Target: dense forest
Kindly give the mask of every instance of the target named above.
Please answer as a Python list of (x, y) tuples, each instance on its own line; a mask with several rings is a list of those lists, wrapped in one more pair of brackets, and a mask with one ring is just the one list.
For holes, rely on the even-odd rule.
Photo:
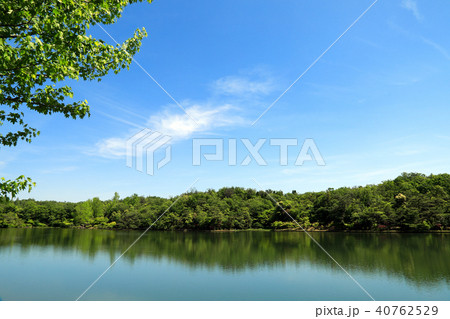
[(404, 173), (395, 179), (378, 184), (361, 187), (330, 189), (320, 192), (311, 192), (300, 194), (294, 191), (287, 193), (272, 190), (262, 191), (232, 187), (200, 192), (193, 190), (170, 199), (151, 196), (147, 197), (135, 195), (121, 199), (117, 193), (111, 200), (102, 201), (97, 198), (77, 203), (29, 200), (19, 200), (9, 201), (3, 198), (0, 203), (0, 227), (42, 227), (122, 229), (145, 229), (152, 225), (152, 229), (163, 230), (218, 230), (241, 229), (294, 229), (299, 228), (283, 209), (306, 230), (372, 230), (383, 231), (390, 230), (411, 231), (450, 230), (450, 174), (428, 175), (413, 173)]

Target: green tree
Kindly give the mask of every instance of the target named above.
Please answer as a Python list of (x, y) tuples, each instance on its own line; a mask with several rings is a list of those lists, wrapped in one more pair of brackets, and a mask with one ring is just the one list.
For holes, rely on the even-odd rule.
[(94, 217), (94, 211), (92, 205), (92, 200), (89, 200), (78, 204), (75, 208), (75, 212), (73, 218), (76, 225), (81, 225), (83, 226), (90, 225)]
[[(399, 230), (410, 231), (449, 230), (450, 226), (450, 174), (424, 176), (413, 173), (403, 175), (391, 182), (387, 181), (380, 184), (361, 187), (330, 189), (324, 192), (298, 194), (270, 191), (270, 198), (266, 193), (237, 187), (205, 192), (192, 191), (170, 199), (151, 196), (146, 197), (135, 195), (121, 199), (117, 192), (112, 199), (103, 202), (98, 198), (75, 204), (65, 202), (24, 200), (8, 201), (0, 201), (0, 227), (75, 227), (80, 226), (110, 229), (145, 229), (150, 226), (156, 230), (174, 230), (189, 229), (194, 230), (247, 229), (252, 228), (279, 229), (300, 228), (297, 223), (304, 229), (341, 230)], [(286, 212), (296, 221), (294, 223)]]
[(102, 217), (104, 216), (105, 206), (103, 202), (97, 197), (95, 197), (94, 199), (93, 197), (92, 203), (93, 215), (95, 218)]
[[(8, 200), (10, 199), (14, 199), (20, 191), (26, 190), (31, 191), (31, 188), (35, 185), (30, 178), (23, 176), (23, 175), (14, 180), (7, 180), (3, 177), (0, 178), (0, 201)], [(0, 120), (0, 127), (2, 123)], [(1, 132), (0, 135), (1, 137)]]
[[(67, 101), (74, 96), (71, 87), (67, 85), (55, 85), (65, 80), (99, 80), (110, 72), (118, 73), (121, 69), (129, 67), (133, 55), (139, 50), (142, 40), (147, 34), (145, 29), (139, 29), (121, 45), (110, 45), (88, 34), (89, 27), (98, 24), (114, 24), (121, 15), (126, 5), (143, 0), (92, 0), (88, 1), (72, 0), (0, 0), (0, 126), (7, 124), (8, 132), (0, 134), (0, 146), (16, 146), (19, 140), (31, 142), (40, 132), (26, 123), (24, 110), (28, 109), (46, 115), (61, 112), (65, 117), (75, 119), (89, 116), (89, 106), (86, 100), (80, 101)], [(4, 198), (15, 197), (19, 191), (32, 188), (33, 184), (29, 179), (22, 176), (15, 180), (0, 180), (0, 195)]]

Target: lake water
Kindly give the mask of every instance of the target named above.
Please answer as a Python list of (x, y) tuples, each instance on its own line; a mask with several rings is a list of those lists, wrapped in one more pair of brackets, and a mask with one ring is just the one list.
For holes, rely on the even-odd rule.
[[(371, 300), (305, 233), (295, 232), (148, 232), (80, 300)], [(141, 231), (118, 231), (59, 229), (0, 229), (0, 300), (74, 300), (140, 235)], [(312, 233), (315, 239), (377, 300), (450, 300), (450, 234), (380, 234)]]

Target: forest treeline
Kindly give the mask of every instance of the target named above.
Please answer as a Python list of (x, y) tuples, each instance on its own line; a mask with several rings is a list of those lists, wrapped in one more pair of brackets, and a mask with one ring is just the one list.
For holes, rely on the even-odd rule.
[(377, 185), (369, 185), (362, 187), (331, 189), (324, 191), (299, 194), (295, 191), (288, 193), (273, 190), (261, 191), (236, 187), (230, 187), (202, 192), (193, 190), (170, 199), (152, 196), (145, 197), (134, 195), (121, 199), (117, 193), (111, 200), (102, 201), (97, 198), (77, 203), (49, 201), (23, 200), (8, 201), (4, 198), (0, 203), (0, 227), (64, 227), (115, 229), (145, 229), (152, 225), (152, 229), (165, 230), (288, 229), (300, 228), (280, 207), (281, 207), (304, 228), (310, 230), (390, 230), (413, 231), (450, 230), (450, 174), (426, 175), (418, 173), (405, 173), (393, 180), (385, 181)]

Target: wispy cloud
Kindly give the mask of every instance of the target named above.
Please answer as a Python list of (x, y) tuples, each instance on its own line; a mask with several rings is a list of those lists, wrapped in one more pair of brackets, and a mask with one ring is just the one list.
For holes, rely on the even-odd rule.
[[(175, 106), (168, 106), (161, 112), (149, 118), (147, 125), (150, 129), (172, 137), (174, 141), (178, 141), (187, 139), (198, 133), (209, 133), (219, 128), (228, 127), (233, 127), (245, 124), (245, 120), (241, 117), (235, 114), (239, 109), (229, 104), (220, 105), (204, 104), (193, 104), (185, 109), (196, 119), (197, 124), (192, 121), (186, 114), (182, 114)], [(106, 138), (99, 141), (94, 148), (87, 152), (87, 154), (99, 156), (112, 159), (126, 156), (126, 143), (128, 139), (134, 135), (137, 131), (131, 130), (126, 136)], [(185, 101), (183, 105), (188, 105)]]
[(106, 138), (99, 141), (87, 154), (99, 156), (106, 158), (120, 158), (126, 156), (126, 141), (137, 132), (136, 128), (141, 129), (145, 127), (171, 137), (174, 142), (189, 139), (195, 134), (211, 134), (221, 128), (230, 128), (250, 124), (240, 115), (244, 111), (238, 106), (243, 100), (254, 99), (272, 92), (275, 87), (273, 79), (261, 70), (254, 70), (243, 76), (227, 76), (214, 81), (211, 85), (215, 95), (201, 102), (183, 101), (182, 104), (189, 116), (183, 113), (174, 105), (165, 106), (160, 112), (149, 117), (145, 124), (140, 120), (135, 123), (101, 111), (96, 112), (111, 119), (128, 125), (135, 128), (120, 136)]
[(274, 83), (272, 79), (267, 77), (263, 80), (252, 80), (248, 77), (236, 76), (227, 76), (216, 80), (213, 84), (213, 88), (216, 93), (220, 94), (238, 96), (242, 97), (266, 95), (272, 92), (275, 88)]
[(142, 120), (134, 121), (129, 121), (122, 118), (123, 117), (114, 116), (105, 112), (99, 111), (100, 110), (95, 110), (95, 113), (100, 114), (117, 122), (118, 122), (134, 127), (143, 129), (145, 127), (141, 125), (138, 123), (143, 121)]
[(414, 16), (415, 16), (417, 20), (422, 21), (423, 19), (423, 17), (420, 12), (418, 8), (417, 2), (414, 0), (402, 0), (402, 7), (412, 12)]
[(433, 41), (427, 38), (423, 37), (421, 37), (422, 41), (427, 44), (434, 48), (434, 49), (440, 53), (448, 60), (450, 60), (450, 54), (445, 48)]
[(438, 52), (445, 58), (450, 61), (450, 54), (449, 50), (448, 50), (441, 45), (430, 39), (426, 37), (422, 36), (416, 34), (411, 32), (392, 21), (389, 21), (388, 24), (390, 27), (392, 29), (406, 37), (410, 39), (419, 40), (428, 45), (434, 49)]
[(207, 132), (222, 127), (232, 127), (244, 124), (245, 122), (243, 118), (235, 114), (240, 109), (230, 104), (219, 105), (205, 104), (193, 104), (185, 109), (196, 119), (197, 124), (184, 114), (177, 111), (172, 107), (168, 107), (162, 112), (156, 115), (150, 117), (147, 126), (152, 129), (173, 137), (175, 139), (184, 139), (189, 138), (195, 133)]
[(124, 137), (123, 138), (115, 137), (111, 137), (113, 138), (108, 138), (100, 140), (96, 145), (95, 149), (88, 152), (86, 152), (90, 155), (94, 155), (102, 157), (111, 159), (124, 157), (126, 154), (126, 142), (128, 138)]

